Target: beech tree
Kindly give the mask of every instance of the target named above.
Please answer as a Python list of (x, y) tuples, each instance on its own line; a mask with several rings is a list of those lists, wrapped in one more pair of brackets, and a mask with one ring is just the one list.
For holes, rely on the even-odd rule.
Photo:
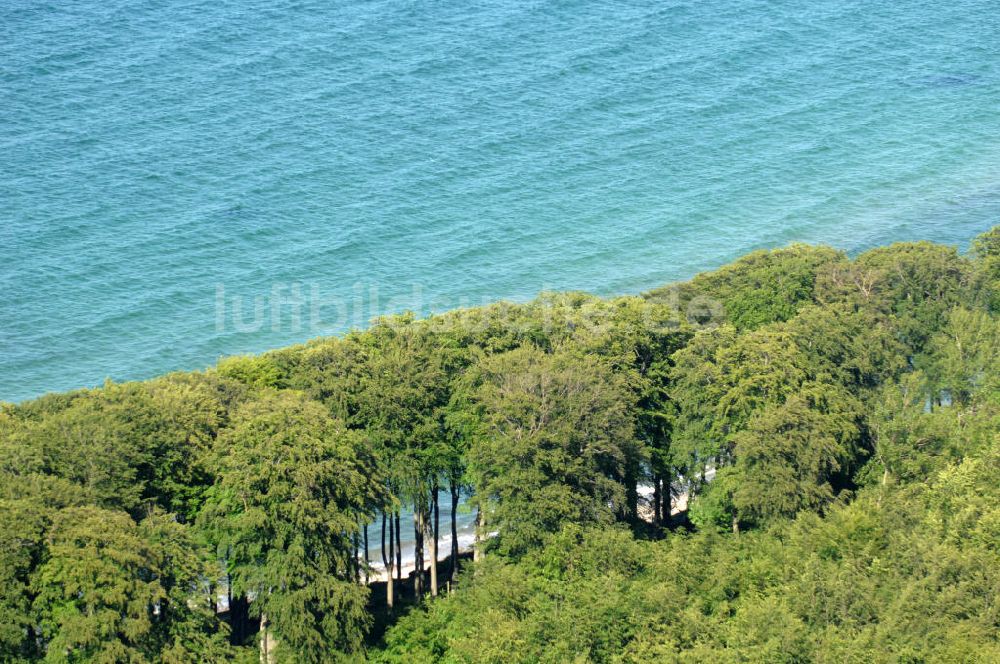
[(986, 312), (957, 307), (950, 312), (946, 324), (930, 341), (926, 359), (920, 362), (926, 369), (937, 393), (934, 398), (941, 400), (940, 390), (946, 391), (948, 398), (963, 406), (969, 404), (974, 394), (980, 391), (1000, 392), (1000, 344), (996, 343), (1000, 335), (1000, 320)]
[(676, 353), (670, 393), (678, 405), (677, 463), (685, 467), (690, 478), (710, 464), (720, 472), (710, 486), (693, 485), (691, 490), (708, 494), (694, 509), (700, 523), (729, 521), (737, 529), (742, 514), (764, 521), (776, 515), (789, 515), (806, 506), (816, 507), (832, 497), (832, 476), (858, 456), (860, 403), (837, 379), (828, 362), (802, 352), (791, 333), (782, 326), (770, 326), (737, 336), (730, 327), (699, 334), (688, 347)]
[(226, 564), (233, 595), (250, 597), (250, 612), (261, 619), (261, 648), (267, 661), (327, 661), (358, 650), (369, 617), (365, 609), (367, 590), (356, 583), (358, 565), (352, 540), (361, 522), (369, 522), (384, 499), (384, 487), (373, 458), (361, 437), (330, 416), (324, 407), (293, 391), (267, 391), (235, 412), (232, 425), (220, 435), (218, 447), (219, 479), (210, 491), (199, 521)]
[(562, 301), (571, 304), (556, 314), (565, 324), (565, 339), (562, 348), (584, 354), (598, 355), (620, 376), (631, 392), (630, 411), (633, 417), (636, 436), (635, 441), (623, 441), (623, 445), (633, 444), (634, 448), (624, 449), (626, 462), (622, 480), (627, 493), (623, 517), (635, 525), (638, 521), (638, 486), (640, 482), (653, 484), (652, 514), (657, 523), (670, 512), (670, 490), (675, 472), (669, 460), (672, 434), (671, 421), (673, 406), (669, 400), (668, 382), (672, 354), (690, 340), (692, 334), (675, 309), (638, 297), (621, 297), (609, 300), (592, 297), (576, 297)]
[(151, 453), (141, 445), (130, 424), (129, 400), (118, 398), (118, 394), (123, 388), (109, 384), (102, 390), (92, 390), (80, 395), (64, 407), (48, 413), (41, 419), (24, 419), (23, 425), (10, 432), (8, 449), (23, 448), (17, 454), (29, 454), (35, 470), (65, 478), (82, 487), (103, 507), (129, 510), (138, 508), (147, 490), (148, 470), (151, 466)]
[(857, 413), (849, 399), (842, 395), (840, 403), (833, 405), (829, 394), (824, 394), (824, 410), (809, 401), (817, 395), (792, 395), (781, 404), (771, 405), (756, 412), (746, 427), (734, 436), (736, 462), (733, 475), (732, 498), (737, 520), (764, 523), (783, 517), (790, 517), (804, 509), (815, 510), (829, 503), (835, 497), (831, 479), (855, 453), (854, 444), (857, 437)]
[(559, 353), (550, 354), (531, 347), (525, 347), (483, 359), (475, 370), (474, 402), (481, 424), (469, 451), (469, 463), (479, 509), (485, 513), (485, 529), (498, 531), (499, 551), (512, 556), (526, 551), (567, 522), (611, 523), (626, 501), (622, 477), (627, 463), (626, 450), (634, 445), (634, 424), (628, 413), (629, 391), (622, 378), (598, 357)]
[[(450, 398), (452, 377), (462, 362), (459, 347), (448, 343), (445, 337), (435, 334), (429, 325), (416, 322), (410, 316), (382, 319), (363, 338), (369, 350), (369, 357), (360, 399), (358, 418), (383, 452), (395, 494), (412, 505), (414, 523), (415, 593), (418, 598), (427, 590), (437, 594), (437, 541), (433, 518), (440, 480), (454, 460), (445, 425), (445, 414)], [(431, 585), (427, 589), (424, 584), (425, 552), (431, 555)]]
[[(36, 497), (14, 497), (9, 494), (0, 499), (0, 660), (11, 662), (29, 661), (44, 654), (44, 648), (38, 641), (36, 630), (37, 619), (33, 604), (35, 593), (30, 584), (31, 578), (45, 551), (44, 539), (51, 521), (52, 510)], [(14, 477), (0, 473), (0, 481), (13, 481)]]
[(794, 244), (785, 248), (752, 252), (717, 270), (701, 273), (689, 282), (654, 290), (648, 295), (651, 299), (673, 305), (686, 314), (692, 322), (717, 324), (724, 322), (711, 316), (717, 302), (721, 306), (725, 321), (740, 330), (752, 330), (764, 325), (789, 320), (804, 306), (814, 302), (817, 276), (832, 266), (842, 265), (847, 262), (844, 253), (828, 247)]
[(847, 388), (856, 396), (865, 396), (883, 384), (895, 380), (910, 367), (906, 357), (906, 349), (898, 339), (892, 321), (867, 310), (856, 310), (839, 303), (825, 306), (811, 305), (802, 308), (798, 314), (780, 328), (788, 332), (795, 344), (806, 355), (809, 366), (821, 368), (837, 383)]
[(215, 438), (224, 422), (226, 405), (222, 387), (197, 376), (172, 375), (144, 383), (105, 384), (102, 388), (81, 392), (72, 400), (38, 418), (26, 417), (7, 434), (13, 447), (21, 448), (18, 454), (26, 455), (18, 465), (21, 472), (29, 468), (69, 479), (94, 495), (101, 506), (128, 510), (136, 517), (148, 506), (156, 505), (190, 521), (197, 513), (204, 490), (212, 483), (212, 473), (206, 463)]
[[(377, 350), (370, 333), (355, 332), (340, 338), (315, 340), (302, 347), (286, 350), (280, 359), (288, 368), (288, 384), (324, 404), (333, 417), (342, 421), (351, 430), (361, 432), (368, 442), (383, 483), (383, 499), (378, 508), (382, 516), (381, 552), (387, 575), (387, 605), (393, 607), (398, 589), (395, 582), (401, 575), (399, 561), (402, 557), (398, 546), (399, 530), (396, 526), (400, 504), (399, 479), (395, 472), (399, 454), (398, 438), (388, 434), (386, 425), (391, 414), (382, 408), (387, 402), (381, 400), (381, 387), (393, 380), (392, 374), (377, 369)], [(398, 404), (389, 404), (395, 413), (399, 413)]]
[(972, 253), (975, 258), (975, 266), (978, 273), (978, 285), (980, 289), (980, 300), (995, 314), (1000, 314), (1000, 226), (996, 226), (990, 230), (980, 235), (972, 243)]
[(867, 421), (872, 440), (872, 458), (868, 465), (868, 472), (860, 478), (867, 482), (878, 482), (883, 485), (892, 482), (909, 482), (932, 473), (944, 460), (941, 456), (947, 437), (946, 422), (928, 411), (931, 394), (926, 376), (921, 372), (912, 372), (902, 377), (899, 382), (886, 385), (871, 400)]
[(716, 430), (716, 410), (723, 395), (725, 387), (719, 355), (722, 349), (735, 343), (737, 336), (735, 328), (725, 325), (695, 335), (687, 345), (673, 355), (673, 366), (669, 373), (669, 398), (675, 409), (672, 424), (673, 434), (669, 457), (690, 484), (699, 476), (704, 477), (706, 467), (723, 453), (723, 441)]
[(670, 396), (678, 406), (677, 427), (678, 446), (675, 457), (679, 466), (684, 467), (690, 477), (710, 462), (718, 466), (728, 465), (733, 459), (733, 445), (732, 436), (744, 428), (755, 411), (769, 404), (781, 403), (810, 379), (810, 369), (806, 356), (802, 354), (788, 334), (776, 329), (766, 328), (738, 336), (733, 328), (724, 326), (716, 330), (700, 334), (674, 356), (675, 366), (671, 374)]
[(32, 577), (33, 605), (48, 661), (181, 662), (195, 660), (220, 661), (230, 656), (207, 593), (198, 591), (207, 569), (186, 529), (158, 511), (136, 524), (128, 514), (89, 506), (64, 508), (53, 515), (43, 562)]
[(872, 249), (858, 256), (852, 263), (833, 265), (817, 278), (817, 299), (826, 304), (838, 302), (869, 311), (890, 320), (898, 338), (906, 347), (911, 355), (919, 354), (926, 343), (943, 325), (950, 310), (972, 296), (973, 271), (971, 263), (960, 255), (955, 248), (924, 242), (908, 242)]

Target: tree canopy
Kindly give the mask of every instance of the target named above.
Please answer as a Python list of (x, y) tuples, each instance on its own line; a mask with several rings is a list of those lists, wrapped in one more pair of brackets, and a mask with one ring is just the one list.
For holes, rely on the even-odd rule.
[[(145, 382), (116, 383), (0, 406), (0, 661), (9, 662), (471, 662), (1000, 662), (1000, 228), (977, 237), (968, 253), (923, 241), (875, 248), (851, 258), (832, 248), (798, 245), (753, 253), (721, 268), (640, 296), (602, 298), (582, 293), (546, 293), (527, 303), (502, 302), (419, 319), (411, 314), (381, 318), (368, 328), (259, 355), (226, 358), (205, 371), (176, 373)], [(462, 498), (476, 514), (477, 560), (465, 561), (457, 543), (439, 556), (441, 495), (456, 515)], [(448, 577), (402, 570), (402, 530), (412, 517), (414, 567), (450, 556)], [(368, 525), (382, 524), (382, 576), (368, 565)]]

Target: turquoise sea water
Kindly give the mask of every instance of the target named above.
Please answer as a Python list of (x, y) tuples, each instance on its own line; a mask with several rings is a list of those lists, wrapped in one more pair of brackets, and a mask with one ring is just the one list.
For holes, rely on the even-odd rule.
[(47, 391), (206, 366), (222, 354), (264, 350), (364, 322), (373, 313), (412, 306), (423, 312), (555, 289), (582, 289), (604, 294), (636, 292), (722, 263), (750, 249), (796, 241), (828, 242), (850, 250), (895, 240), (923, 238), (961, 244), (1000, 220), (1000, 10), (989, 0), (890, 3), (717, 0), (654, 3), (512, 2), (162, 2), (8, 0), (0, 5), (0, 399), (19, 400)]

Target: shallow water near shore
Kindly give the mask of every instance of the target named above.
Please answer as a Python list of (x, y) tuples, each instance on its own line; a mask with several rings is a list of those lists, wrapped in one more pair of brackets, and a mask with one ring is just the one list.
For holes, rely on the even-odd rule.
[(207, 366), (224, 354), (260, 351), (363, 324), (374, 314), (409, 308), (427, 312), (503, 298), (526, 299), (543, 289), (581, 289), (603, 294), (637, 292), (717, 266), (751, 249), (796, 241), (827, 242), (851, 251), (895, 240), (927, 239), (963, 245), (1000, 218), (1000, 13), (989, 1), (870, 3), (735, 2), (402, 4), (385, 2), (135, 3), (89, 0), (63, 5), (21, 0), (0, 6), (0, 400), (21, 400), (45, 392)]
[[(457, 538), (461, 552), (470, 550), (475, 540), (475, 510), (467, 503), (468, 495), (462, 495), (456, 512)], [(438, 557), (443, 560), (451, 553), (451, 500), (449, 492), (443, 491), (439, 493), (439, 530)], [(415, 536), (412, 510), (404, 506), (400, 513), (401, 537), (401, 558), (404, 571), (412, 568), (415, 558), (414, 548)], [(368, 561), (377, 574), (385, 569), (382, 561), (381, 540), (382, 528), (380, 519), (367, 526), (369, 542)], [(429, 542), (425, 547), (425, 560), (430, 561)], [(389, 543), (387, 538), (386, 551), (388, 556)]]

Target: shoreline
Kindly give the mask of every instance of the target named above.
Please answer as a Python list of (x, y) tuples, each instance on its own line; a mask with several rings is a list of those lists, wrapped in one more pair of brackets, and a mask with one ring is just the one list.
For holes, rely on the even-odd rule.
[[(640, 502), (639, 509), (639, 517), (648, 523), (653, 522), (653, 511), (649, 503), (654, 488), (650, 485), (639, 485)], [(364, 584), (387, 583), (388, 579), (387, 570), (380, 560), (370, 560)], [(670, 515), (675, 516), (687, 510), (690, 490), (686, 488), (676, 494), (671, 503)], [(403, 558), (399, 575), (404, 582), (417, 570), (411, 547), (407, 556)], [(474, 533), (465, 533), (458, 536), (458, 556), (474, 551), (475, 538)], [(448, 561), (451, 556), (450, 537), (440, 539), (438, 550), (438, 564)], [(425, 551), (427, 558), (424, 565), (424, 571), (429, 572), (431, 565), (428, 547)], [(705, 474), (706, 481), (711, 481), (715, 475), (715, 468), (709, 468)], [(496, 536), (495, 531), (488, 536)]]
[[(370, 585), (376, 583), (388, 583), (388, 573), (381, 561), (370, 560), (368, 564), (367, 576), (363, 573), (366, 579), (365, 584)], [(459, 557), (474, 550), (475, 534), (460, 534), (458, 538), (458, 549)], [(403, 556), (400, 572), (403, 582), (416, 570), (416, 563), (410, 548), (408, 556)], [(440, 539), (438, 549), (438, 564), (447, 561), (451, 556), (451, 536)], [(429, 571), (431, 566), (429, 547), (425, 548), (426, 559), (424, 565), (424, 572)]]

